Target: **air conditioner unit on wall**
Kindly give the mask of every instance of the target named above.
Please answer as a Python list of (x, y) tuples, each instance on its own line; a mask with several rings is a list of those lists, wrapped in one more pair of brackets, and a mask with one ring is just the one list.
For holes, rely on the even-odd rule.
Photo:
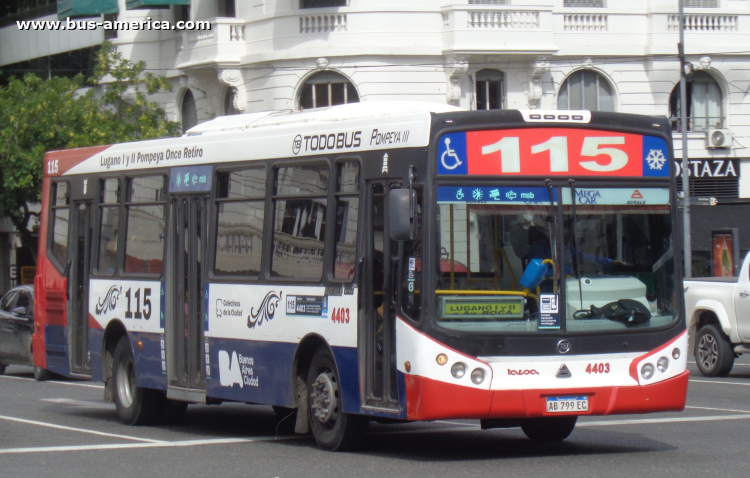
[(706, 136), (706, 148), (731, 148), (733, 140), (733, 136), (730, 130), (726, 129), (722, 129), (708, 128)]

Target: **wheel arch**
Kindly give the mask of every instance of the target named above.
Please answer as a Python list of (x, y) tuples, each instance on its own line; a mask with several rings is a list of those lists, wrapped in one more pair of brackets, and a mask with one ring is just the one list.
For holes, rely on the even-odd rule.
[[(324, 347), (328, 350), (338, 369), (333, 351), (327, 341), (321, 336), (315, 333), (311, 333), (304, 337), (300, 342), (295, 353), (293, 362), (291, 379), (293, 386), (296, 382), (296, 378), (299, 377), (306, 382), (310, 366), (310, 363), (314, 354), (319, 348)], [(291, 388), (294, 392), (295, 385)]]
[(729, 338), (731, 335), (732, 327), (727, 313), (723, 305), (715, 300), (706, 299), (697, 301), (693, 315), (690, 320), (690, 324), (695, 324), (696, 332), (702, 327), (706, 325), (717, 325)]

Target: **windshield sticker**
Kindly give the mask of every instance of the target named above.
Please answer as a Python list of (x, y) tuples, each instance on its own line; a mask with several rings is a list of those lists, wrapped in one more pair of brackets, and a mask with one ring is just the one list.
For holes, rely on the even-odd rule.
[[(670, 194), (668, 188), (602, 188), (598, 189), (580, 188), (575, 188), (575, 203), (578, 205), (618, 205), (622, 206), (655, 205), (666, 205), (670, 204)], [(563, 192), (563, 204), (570, 205), (571, 201), (570, 189), (566, 188)]]
[(556, 330), (561, 328), (561, 320), (559, 312), (559, 296), (556, 294), (540, 294), (539, 297), (540, 310), (539, 321), (539, 329)]

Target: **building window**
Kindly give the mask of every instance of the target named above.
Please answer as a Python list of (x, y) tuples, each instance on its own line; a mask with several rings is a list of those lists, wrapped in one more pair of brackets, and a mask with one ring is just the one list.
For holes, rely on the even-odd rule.
[(183, 133), (197, 125), (197, 111), (194, 97), (190, 90), (187, 90), (183, 98), (181, 110), (182, 120), (182, 125)]
[(349, 0), (301, 0), (300, 4), (300, 8), (305, 9), (311, 8), (315, 8), (336, 7), (347, 6)]
[(307, 109), (359, 102), (359, 96), (353, 84), (347, 79), (338, 73), (325, 71), (317, 73), (309, 78), (305, 83), (300, 94), (299, 101), (299, 109)]
[(236, 18), (236, 9), (235, 0), (219, 0), (218, 5), (218, 16), (228, 18)]
[(604, 77), (597, 72), (586, 70), (581, 70), (573, 73), (564, 81), (560, 89), (558, 99), (558, 109), (568, 110), (614, 111), (614, 97), (612, 88)]
[(504, 88), (503, 73), (496, 70), (482, 70), (476, 73), (476, 110), (485, 110), (502, 109), (504, 105), (504, 99), (503, 90)]
[(564, 7), (592, 8), (604, 8), (604, 0), (564, 0)]
[(686, 8), (718, 8), (718, 0), (684, 0), (683, 6)]
[[(724, 124), (722, 92), (717, 82), (709, 73), (698, 71), (687, 79), (686, 94), (688, 108), (686, 112), (689, 132), (700, 132), (705, 131), (709, 128), (722, 128)], [(673, 131), (681, 131), (679, 124), (681, 115), (680, 100), (680, 87), (678, 83), (672, 91), (670, 98), (670, 113)]]

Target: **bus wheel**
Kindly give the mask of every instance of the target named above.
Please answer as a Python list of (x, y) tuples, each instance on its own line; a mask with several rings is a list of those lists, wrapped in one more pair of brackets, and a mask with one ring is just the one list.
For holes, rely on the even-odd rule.
[(119, 418), (122, 423), (129, 425), (143, 425), (153, 422), (161, 407), (164, 398), (159, 391), (138, 387), (136, 383), (136, 372), (130, 342), (127, 336), (123, 336), (117, 344), (113, 358), (114, 400)]
[(34, 366), (34, 379), (37, 381), (45, 381), (50, 379), (51, 377), (51, 372), (40, 367), (36, 366)]
[(0, 375), (2, 375), (4, 374), (6, 369), (6, 365), (2, 364), (0, 364)]
[(701, 328), (697, 336), (695, 351), (696, 364), (703, 375), (709, 377), (723, 377), (727, 376), (733, 367), (734, 355), (731, 345), (725, 335), (713, 325), (707, 325)]
[(333, 358), (326, 348), (319, 348), (313, 356), (308, 376), (308, 409), (311, 431), (317, 443), (320, 448), (331, 451), (342, 451), (354, 448), (361, 442), (366, 432), (368, 421), (366, 417), (345, 413), (343, 411), (339, 376)]
[(558, 442), (564, 440), (571, 434), (575, 427), (578, 416), (564, 416), (562, 417), (553, 417), (531, 418), (521, 419), (521, 429), (528, 438), (534, 441), (543, 442)]

